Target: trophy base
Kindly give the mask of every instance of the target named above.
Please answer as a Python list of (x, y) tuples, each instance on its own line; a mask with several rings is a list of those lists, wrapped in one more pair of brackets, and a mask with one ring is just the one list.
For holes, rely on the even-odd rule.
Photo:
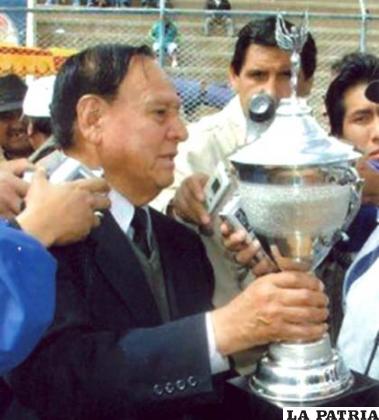
[(333, 397), (343, 393), (353, 385), (353, 377), (336, 350), (331, 348), (329, 336), (325, 335), (321, 340), (309, 343), (283, 343), (270, 345), (268, 353), (258, 362), (256, 369), (250, 379), (250, 386), (253, 392), (266, 398), (290, 403), (311, 402)]
[(303, 403), (298, 403), (269, 400), (251, 391), (248, 377), (239, 377), (228, 381), (225, 389), (224, 418), (228, 419), (238, 418), (238, 420), (252, 419), (259, 420), (283, 420), (283, 407), (289, 406), (294, 407), (296, 406), (305, 407), (315, 406), (320, 407), (379, 407), (379, 382), (363, 375), (353, 372), (354, 383), (352, 387), (342, 394), (314, 402)]

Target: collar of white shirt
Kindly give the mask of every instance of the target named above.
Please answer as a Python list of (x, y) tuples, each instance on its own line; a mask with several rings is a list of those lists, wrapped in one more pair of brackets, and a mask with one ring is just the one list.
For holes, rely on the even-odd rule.
[[(134, 205), (124, 196), (112, 188), (108, 196), (111, 202), (110, 212), (119, 226), (122, 231), (132, 240), (134, 232), (131, 226), (130, 226), (134, 215), (135, 209)], [(148, 225), (147, 230), (148, 230), (147, 235), (149, 245), (151, 245), (151, 223), (149, 211), (147, 206), (141, 207), (146, 211), (147, 215), (147, 221)]]

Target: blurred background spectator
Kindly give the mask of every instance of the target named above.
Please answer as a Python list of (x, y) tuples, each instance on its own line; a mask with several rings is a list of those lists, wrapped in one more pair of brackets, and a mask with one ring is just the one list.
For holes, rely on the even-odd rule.
[[(46, 6), (55, 5), (59, 4), (59, 0), (46, 0), (45, 3)], [(80, 0), (72, 0), (72, 6), (80, 6)]]
[(27, 90), (27, 86), (21, 78), (13, 74), (0, 77), (0, 144), (3, 156), (6, 160), (27, 157), (32, 153), (33, 149), (28, 140), (26, 130), (26, 124), (21, 117), (23, 101)]
[(187, 120), (192, 121), (199, 107), (203, 105), (216, 108), (217, 109), (221, 109), (231, 100), (234, 95), (233, 90), (225, 83), (210, 82), (208, 84), (204, 81), (179, 77), (173, 77), (172, 80), (177, 92), (181, 99), (184, 113)]
[(131, 0), (88, 0), (87, 3), (87, 7), (129, 7), (131, 4)]
[(165, 55), (170, 59), (171, 65), (174, 68), (178, 66), (178, 50), (179, 32), (177, 27), (173, 21), (167, 15), (163, 15), (163, 20), (158, 20), (155, 22), (153, 24), (149, 34), (153, 41), (152, 47), (154, 52), (158, 57), (161, 47)]
[(35, 162), (55, 150), (56, 146), (52, 134), (52, 130), (50, 114), (50, 104), (52, 99), (55, 76), (46, 76), (35, 80), (29, 84), (28, 89), (23, 104), (23, 113), (27, 126), (27, 135), (30, 143), (34, 150), (33, 154), (29, 158), (30, 162)]
[(153, 8), (157, 8), (159, 7), (158, 0), (141, 0), (141, 6), (144, 7)]
[[(206, 36), (209, 36), (212, 29), (217, 25), (221, 26), (226, 29), (226, 33), (230, 37), (234, 35), (234, 24), (232, 19), (228, 13), (218, 13), (216, 14), (212, 14), (205, 18), (204, 27), (204, 32)], [(231, 10), (231, 6), (229, 0), (206, 0), (205, 9), (210, 10), (220, 11), (225, 10)]]

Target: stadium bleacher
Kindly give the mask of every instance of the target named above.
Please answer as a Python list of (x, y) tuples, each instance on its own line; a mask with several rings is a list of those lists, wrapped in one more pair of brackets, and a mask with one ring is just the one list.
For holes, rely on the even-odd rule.
[[(341, 2), (333, 2), (326, 0), (231, 0), (237, 30), (253, 17), (266, 12), (274, 13), (281, 11), (288, 13), (292, 21), (298, 21), (298, 16), (306, 11), (309, 15), (310, 28), (316, 40), (319, 52), (318, 67), (312, 101), (317, 113), (329, 77), (329, 67), (332, 62), (343, 54), (359, 49), (362, 23), (358, 0), (345, 0)], [(41, 47), (64, 47), (80, 49), (101, 42), (127, 42), (133, 44), (149, 43), (148, 33), (152, 23), (157, 19), (159, 11), (151, 9), (134, 9), (140, 5), (140, 0), (132, 0), (132, 9), (124, 8), (86, 8), (83, 0), (81, 9), (69, 7), (70, 1), (66, 0), (58, 6), (43, 7), (43, 0), (36, 5), (43, 9), (48, 9), (48, 13), (35, 13), (37, 45)], [(169, 13), (173, 13), (181, 34), (179, 65), (177, 69), (167, 69), (174, 77), (185, 78), (208, 84), (216, 83), (225, 84), (228, 78), (228, 67), (235, 40), (217, 32), (207, 38), (203, 33), (203, 0), (173, 0), (174, 9), (168, 9)], [(367, 51), (372, 52), (379, 51), (379, 2), (375, 0), (367, 0), (367, 8), (369, 12), (367, 24)], [(204, 106), (198, 110), (201, 114), (213, 111), (213, 107)]]

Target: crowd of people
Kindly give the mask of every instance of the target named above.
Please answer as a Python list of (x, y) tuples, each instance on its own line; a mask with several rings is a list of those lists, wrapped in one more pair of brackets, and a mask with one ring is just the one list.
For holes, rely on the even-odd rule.
[[(27, 85), (16, 74), (0, 77), (0, 144), (3, 155), (0, 164), (0, 323), (0, 371), (4, 379), (1, 385), (0, 409), (11, 419), (223, 419), (223, 392), (225, 381), (252, 364), (255, 356), (241, 357), (242, 352), (274, 342), (319, 340), (328, 330), (329, 302), (322, 281), (312, 274), (293, 271), (279, 272), (268, 258), (256, 258), (261, 244), (250, 240), (247, 231), (233, 229), (205, 208), (205, 186), (220, 161), (228, 165), (228, 156), (246, 142), (248, 105), (253, 94), (266, 92), (277, 101), (291, 94), (291, 61), (289, 53), (279, 48), (275, 36), (276, 18), (270, 17), (251, 21), (240, 30), (230, 62), (229, 78), (236, 95), (217, 113), (185, 126), (180, 114), (181, 102), (175, 87), (156, 61), (154, 51), (146, 46), (110, 44), (91, 46), (68, 58), (55, 77), (40, 78)], [(379, 253), (377, 215), (379, 200), (379, 59), (372, 54), (352, 53), (334, 63), (330, 85), (326, 88), (325, 104), (331, 134), (353, 145), (363, 154), (356, 167), (365, 183), (361, 210), (350, 230), (350, 241), (336, 247), (336, 253), (324, 261), (337, 287), (336, 276), (341, 278), (345, 319), (334, 337), (349, 368), (379, 379), (379, 330), (375, 308), (378, 300), (377, 266)], [(317, 47), (310, 33), (302, 51), (297, 96), (310, 96), (317, 65)], [(56, 183), (52, 182), (56, 165), (70, 159), (81, 164), (86, 175)], [(350, 264), (341, 265), (337, 252)], [(286, 20), (288, 31), (294, 25)]]

